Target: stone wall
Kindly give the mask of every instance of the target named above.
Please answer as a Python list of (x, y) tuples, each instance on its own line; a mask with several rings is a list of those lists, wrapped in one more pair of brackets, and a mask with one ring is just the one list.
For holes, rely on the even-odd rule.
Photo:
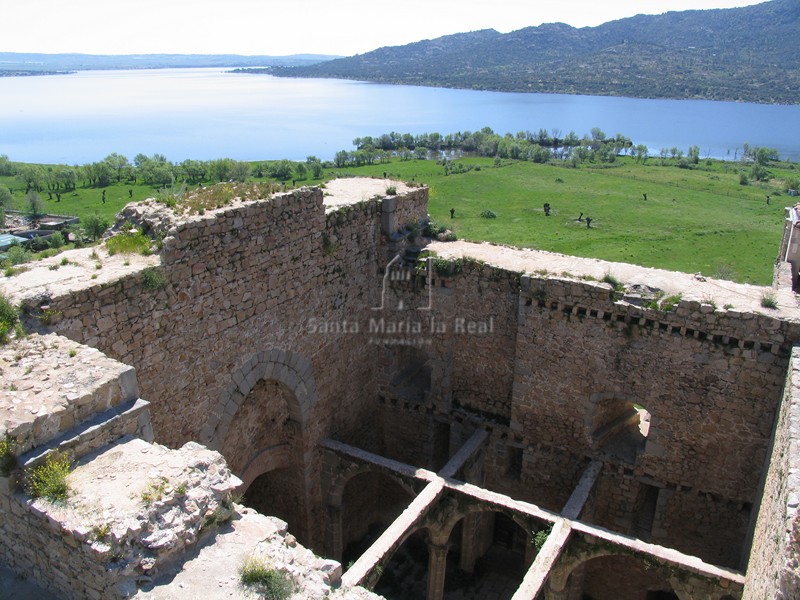
[(797, 434), (800, 429), (800, 348), (794, 347), (785, 389), (773, 435), (771, 451), (752, 544), (744, 594), (746, 600), (766, 598), (786, 600), (800, 596), (800, 577), (797, 572), (800, 561), (800, 517), (797, 512), (800, 501), (800, 439)]

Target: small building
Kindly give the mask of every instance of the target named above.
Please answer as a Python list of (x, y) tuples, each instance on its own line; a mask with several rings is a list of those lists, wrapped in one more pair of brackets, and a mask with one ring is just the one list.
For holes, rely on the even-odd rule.
[(21, 245), (30, 241), (26, 238), (22, 237), (12, 234), (0, 234), (0, 251), (4, 251), (15, 245)]

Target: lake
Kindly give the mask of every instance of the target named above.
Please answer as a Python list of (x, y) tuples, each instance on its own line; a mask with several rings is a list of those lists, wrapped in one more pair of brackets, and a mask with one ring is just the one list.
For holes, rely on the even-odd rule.
[(734, 158), (744, 145), (775, 147), (784, 158), (800, 161), (800, 105), (782, 106), (687, 100), (653, 100), (607, 97), (509, 93), (402, 86), (324, 79), (287, 79), (261, 75), (232, 74), (219, 69), (169, 69), (128, 71), (85, 71), (70, 75), (25, 77), (0, 77), (0, 153), (22, 162), (79, 164), (100, 160), (114, 151), (132, 159), (137, 154), (162, 154), (172, 161), (228, 157), (239, 160), (281, 159), (302, 160), (311, 155), (330, 160), (338, 150), (353, 150), (353, 138), (392, 132), (419, 134), (429, 132), (449, 133), (490, 127), (499, 134), (558, 129), (564, 134), (572, 130), (581, 136), (597, 126), (609, 136), (620, 133), (658, 153), (661, 148), (677, 147), (685, 152), (692, 144), (701, 147), (701, 157)]

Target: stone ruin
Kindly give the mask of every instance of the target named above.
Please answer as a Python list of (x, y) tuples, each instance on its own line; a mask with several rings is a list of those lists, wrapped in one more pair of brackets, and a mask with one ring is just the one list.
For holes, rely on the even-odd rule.
[[(463, 598), (665, 600), (798, 598), (800, 410), (800, 312), (791, 289), (792, 265), (778, 260), (774, 287), (768, 289), (638, 267), (488, 245), (425, 241), (418, 232), (427, 219), (428, 189), (383, 180), (345, 179), (192, 214), (177, 214), (152, 203), (129, 205), (123, 218), (167, 235), (155, 256), (108, 256), (102, 248), (71, 251), (0, 283), (3, 292), (24, 306), (29, 335), (0, 348), (0, 432), (14, 436), (19, 468), (0, 480), (0, 563), (17, 576), (0, 580), (0, 596), (16, 585), (38, 585), (37, 598), (221, 598), (253, 596), (239, 584), (238, 570), (247, 556), (259, 556), (292, 576), (295, 598)], [(74, 461), (68, 501), (58, 504), (27, 496), (23, 474), (57, 451)], [(655, 289), (682, 296), (673, 308), (644, 297)], [(600, 280), (611, 272), (629, 286), (625, 293)], [(777, 310), (760, 306), (766, 292), (778, 299)], [(781, 252), (790, 246), (794, 221), (788, 221)]]

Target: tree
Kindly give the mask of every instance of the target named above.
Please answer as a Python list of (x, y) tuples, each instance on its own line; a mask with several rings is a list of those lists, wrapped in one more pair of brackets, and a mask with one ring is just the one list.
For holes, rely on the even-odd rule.
[(36, 190), (30, 190), (26, 195), (25, 202), (28, 209), (28, 214), (32, 219), (36, 219), (44, 214), (44, 203)]
[(307, 156), (306, 163), (311, 172), (314, 179), (318, 179), (322, 177), (323, 167), (321, 161), (317, 157), (313, 156)]
[(83, 228), (92, 240), (95, 241), (105, 233), (109, 226), (109, 222), (95, 213), (94, 215), (88, 215), (83, 222)]
[(242, 183), (246, 182), (250, 174), (250, 164), (245, 161), (234, 161), (232, 166), (231, 173), (231, 178), (238, 182)]
[(14, 164), (10, 161), (8, 155), (2, 154), (4, 155), (0, 155), (0, 176), (13, 176), (16, 171)]
[(648, 147), (644, 144), (639, 144), (635, 146), (633, 151), (635, 156), (638, 163), (644, 163), (648, 157)]
[(292, 162), (287, 159), (283, 159), (272, 164), (269, 172), (270, 176), (281, 181), (285, 181), (291, 178), (294, 171), (294, 166)]
[(689, 148), (687, 155), (688, 159), (694, 164), (698, 164), (699, 160), (700, 152), (700, 147), (694, 145)]
[(5, 227), (5, 212), (6, 208), (10, 203), (12, 198), (11, 194), (8, 189), (4, 186), (0, 186), (0, 227)]
[(17, 172), (17, 179), (26, 184), (26, 194), (32, 190), (39, 192), (44, 188), (47, 180), (47, 174), (44, 168), (39, 165), (26, 164), (20, 167)]
[(334, 165), (338, 168), (343, 168), (349, 163), (350, 159), (350, 153), (344, 150), (340, 150), (335, 154), (334, 161)]
[(302, 162), (298, 162), (295, 166), (295, 173), (296, 179), (301, 180), (306, 179), (308, 171), (306, 164)]
[(123, 175), (126, 174), (130, 167), (130, 163), (126, 157), (116, 153), (112, 153), (102, 160), (115, 173), (117, 182), (121, 182)]

